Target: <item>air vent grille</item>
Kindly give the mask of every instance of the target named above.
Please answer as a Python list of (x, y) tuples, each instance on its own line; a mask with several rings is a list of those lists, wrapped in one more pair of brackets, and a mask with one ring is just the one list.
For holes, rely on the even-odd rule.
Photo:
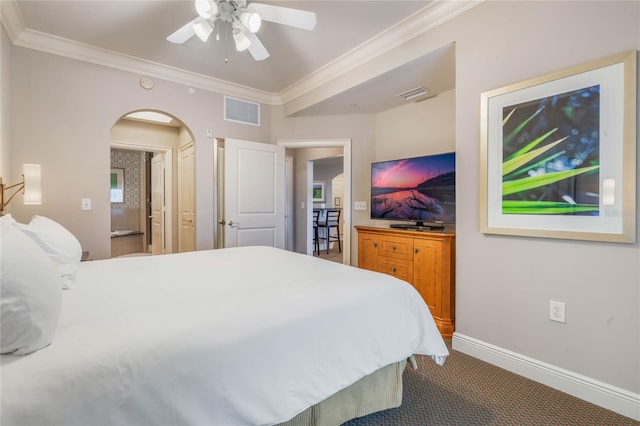
[(407, 101), (427, 94), (429, 90), (425, 88), (420, 86), (420, 87), (415, 88), (396, 95), (403, 98)]
[(260, 126), (260, 104), (227, 96), (224, 96), (224, 120), (256, 126)]

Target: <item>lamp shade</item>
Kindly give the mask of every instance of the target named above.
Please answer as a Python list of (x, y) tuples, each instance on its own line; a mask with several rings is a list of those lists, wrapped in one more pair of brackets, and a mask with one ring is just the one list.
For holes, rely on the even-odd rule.
[(248, 49), (251, 44), (251, 42), (244, 33), (238, 30), (239, 31), (234, 31), (233, 37), (235, 41), (236, 49), (236, 50), (240, 52), (245, 50)]
[(249, 12), (245, 12), (240, 15), (240, 20), (245, 27), (249, 29), (252, 33), (256, 33), (261, 26), (261, 18), (259, 14)]
[(196, 34), (202, 41), (206, 41), (213, 30), (213, 28), (206, 19), (198, 18), (197, 22), (193, 24), (193, 29)]
[(219, 8), (217, 2), (210, 0), (195, 0), (195, 7), (198, 14), (203, 18), (208, 19), (213, 16), (218, 14), (218, 10)]
[(41, 176), (41, 166), (36, 164), (23, 164), (24, 188), (24, 194), (23, 196), (24, 204), (31, 205), (38, 205), (42, 203)]

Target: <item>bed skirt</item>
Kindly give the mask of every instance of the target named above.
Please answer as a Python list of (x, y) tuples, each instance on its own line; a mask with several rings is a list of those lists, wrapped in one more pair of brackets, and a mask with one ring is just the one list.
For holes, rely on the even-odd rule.
[(352, 385), (340, 391), (323, 401), (303, 411), (290, 420), (278, 426), (337, 426), (349, 420), (367, 415), (375, 412), (400, 406), (402, 401), (402, 375), (406, 366), (406, 360), (386, 366), (364, 377)]

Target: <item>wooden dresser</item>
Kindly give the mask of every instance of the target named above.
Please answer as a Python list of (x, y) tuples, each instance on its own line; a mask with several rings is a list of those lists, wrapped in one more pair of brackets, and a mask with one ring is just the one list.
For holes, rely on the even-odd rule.
[(421, 295), (428, 306), (443, 337), (451, 337), (455, 328), (455, 233), (444, 231), (416, 231), (387, 228), (356, 226), (358, 233), (358, 266), (361, 268), (389, 274), (412, 284)]

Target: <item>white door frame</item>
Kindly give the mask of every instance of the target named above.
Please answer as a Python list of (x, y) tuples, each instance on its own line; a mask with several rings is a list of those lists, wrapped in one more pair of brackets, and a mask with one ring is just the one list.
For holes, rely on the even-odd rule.
[(151, 192), (151, 226), (150, 230), (151, 240), (151, 247), (150, 251), (152, 255), (166, 254), (166, 245), (167, 235), (165, 231), (166, 227), (166, 210), (165, 193), (166, 157), (165, 153), (155, 152), (150, 162)]
[(183, 241), (185, 229), (182, 223), (182, 213), (184, 209), (184, 188), (182, 184), (183, 174), (182, 174), (185, 163), (182, 156), (183, 152), (188, 149), (193, 149), (193, 156), (190, 162), (194, 173), (192, 184), (188, 187), (188, 191), (190, 191), (189, 198), (191, 199), (192, 203), (188, 205), (193, 222), (190, 223), (189, 228), (189, 234), (188, 238), (192, 242), (192, 246), (187, 247), (187, 251), (195, 251), (197, 246), (197, 241), (196, 224), (197, 220), (195, 208), (195, 141), (191, 141), (178, 148), (178, 207), (177, 211), (178, 217), (178, 242), (177, 251), (180, 252)]
[(110, 148), (134, 151), (155, 152), (160, 152), (165, 154), (165, 204), (166, 208), (165, 219), (165, 247), (166, 253), (173, 253), (173, 205), (172, 201), (173, 197), (173, 163), (174, 161), (172, 148), (128, 142), (114, 141), (110, 141)]
[[(351, 265), (351, 218), (352, 214), (351, 197), (352, 180), (351, 165), (351, 139), (301, 139), (299, 140), (278, 140), (276, 144), (289, 148), (322, 148), (339, 147), (343, 148), (344, 198), (343, 210), (344, 226), (343, 255), (343, 264)], [(308, 207), (313, 205), (311, 193), (312, 181), (304, 183), (308, 186), (307, 195), (307, 199), (305, 203), (307, 207), (306, 212), (307, 216), (306, 221), (307, 224), (312, 224), (312, 209)], [(307, 236), (312, 232), (309, 225), (307, 225)]]
[(293, 165), (293, 156), (285, 156), (285, 249), (289, 251), (293, 251), (294, 245), (294, 232), (292, 232), (294, 224), (293, 217), (294, 217), (293, 190), (293, 182), (294, 178)]

